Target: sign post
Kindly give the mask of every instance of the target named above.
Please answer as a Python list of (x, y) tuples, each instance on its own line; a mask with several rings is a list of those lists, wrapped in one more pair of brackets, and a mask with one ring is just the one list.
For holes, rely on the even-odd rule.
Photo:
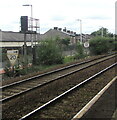
[(11, 64), (13, 71), (14, 74), (14, 66), (16, 62), (19, 52), (18, 50), (8, 50), (7, 52), (7, 56)]
[(89, 42), (85, 42), (84, 45), (84, 46), (86, 49), (85, 48), (86, 51), (87, 56), (89, 51), (88, 50), (89, 46)]
[(88, 48), (89, 46), (89, 42), (85, 42), (84, 45), (85, 48)]

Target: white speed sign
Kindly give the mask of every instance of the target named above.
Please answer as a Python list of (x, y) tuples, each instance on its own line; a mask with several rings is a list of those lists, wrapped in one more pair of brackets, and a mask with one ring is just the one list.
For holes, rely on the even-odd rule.
[(89, 42), (85, 42), (84, 45), (85, 48), (88, 48), (89, 46)]
[(7, 52), (7, 56), (12, 66), (14, 65), (17, 59), (19, 52), (18, 50), (8, 50)]

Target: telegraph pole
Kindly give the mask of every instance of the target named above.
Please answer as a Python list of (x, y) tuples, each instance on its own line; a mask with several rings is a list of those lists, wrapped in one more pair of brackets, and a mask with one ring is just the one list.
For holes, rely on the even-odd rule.
[(77, 19), (77, 21), (80, 21), (80, 39), (81, 45), (83, 41), (82, 40), (82, 20), (81, 19)]

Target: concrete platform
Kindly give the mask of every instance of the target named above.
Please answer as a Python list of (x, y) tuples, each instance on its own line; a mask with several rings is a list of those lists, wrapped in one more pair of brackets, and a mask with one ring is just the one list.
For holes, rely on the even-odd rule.
[(117, 77), (116, 77), (104, 87), (90, 102), (77, 114), (76, 114), (72, 120), (101, 120), (99, 119), (103, 120), (105, 119), (106, 120), (117, 120), (117, 108), (116, 110), (117, 106)]

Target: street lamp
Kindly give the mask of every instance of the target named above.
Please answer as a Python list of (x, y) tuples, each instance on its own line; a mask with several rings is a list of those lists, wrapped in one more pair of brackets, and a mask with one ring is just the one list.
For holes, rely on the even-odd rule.
[(22, 6), (30, 6), (31, 8), (31, 18), (33, 18), (33, 14), (32, 5), (30, 4), (25, 4)]
[(80, 21), (80, 41), (82, 44), (82, 20), (81, 19), (77, 19), (77, 21)]

